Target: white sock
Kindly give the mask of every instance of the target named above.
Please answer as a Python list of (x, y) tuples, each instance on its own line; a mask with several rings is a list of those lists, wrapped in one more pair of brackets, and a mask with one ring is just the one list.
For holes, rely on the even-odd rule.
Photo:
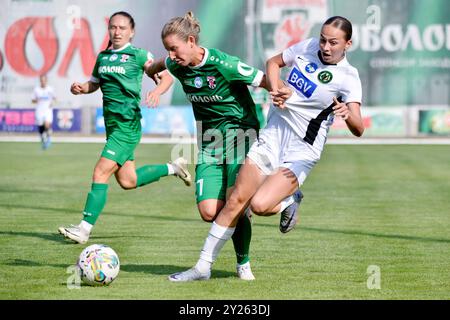
[(213, 263), (216, 259), (220, 251), (223, 247), (226, 242), (230, 239), (234, 232), (235, 227), (224, 227), (217, 224), (214, 221), (206, 239), (203, 247), (200, 254), (200, 258), (197, 263), (196, 267), (201, 273), (205, 273), (209, 271)]
[(172, 164), (167, 163), (169, 164), (167, 164), (168, 170), (168, 175), (174, 175), (175, 173), (175, 171), (172, 165)]
[(90, 234), (93, 227), (93, 225), (89, 223), (84, 220), (82, 220), (80, 224), (79, 223), (80, 228), (87, 232), (87, 234)]
[(289, 196), (280, 202), (280, 206), (281, 205), (279, 212), (278, 210), (278, 214), (282, 212), (284, 210), (290, 205), (294, 202), (294, 198), (291, 194), (291, 196)]

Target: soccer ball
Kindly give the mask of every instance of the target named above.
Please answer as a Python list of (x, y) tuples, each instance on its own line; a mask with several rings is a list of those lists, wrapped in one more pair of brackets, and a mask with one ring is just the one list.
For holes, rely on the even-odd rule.
[(117, 254), (111, 247), (100, 244), (94, 244), (89, 246), (82, 251), (78, 259), (77, 264), (80, 271), (80, 276), (83, 282), (89, 285), (109, 285), (118, 275), (120, 268), (120, 262)]

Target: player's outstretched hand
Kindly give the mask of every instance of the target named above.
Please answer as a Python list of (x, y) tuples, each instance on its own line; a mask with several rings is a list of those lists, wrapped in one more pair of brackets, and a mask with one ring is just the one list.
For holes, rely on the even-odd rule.
[(341, 102), (338, 101), (336, 97), (333, 97), (333, 102), (334, 100), (335, 106), (333, 107), (333, 111), (335, 115), (336, 116), (340, 116), (344, 121), (347, 120), (350, 114), (350, 111), (348, 107), (345, 103)]
[(154, 91), (151, 91), (147, 93), (146, 102), (148, 106), (152, 108), (156, 108), (159, 104), (160, 99), (160, 95)]
[(76, 82), (72, 84), (70, 90), (72, 94), (77, 95), (82, 94), (83, 92), (82, 84), (81, 84), (77, 82)]
[(286, 107), (285, 105), (285, 101), (292, 95), (292, 90), (287, 87), (283, 87), (273, 91), (269, 92), (271, 96), (274, 105), (282, 109)]

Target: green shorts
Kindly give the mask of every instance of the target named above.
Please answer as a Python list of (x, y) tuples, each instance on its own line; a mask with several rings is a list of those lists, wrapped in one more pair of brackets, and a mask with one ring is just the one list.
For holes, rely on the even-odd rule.
[(234, 143), (229, 143), (222, 147), (217, 144), (215, 148), (213, 144), (203, 144), (198, 156), (198, 163), (196, 167), (196, 199), (197, 203), (207, 199), (211, 199), (226, 200), (226, 190), (234, 185), (240, 168), (245, 158), (254, 139), (244, 139), (234, 139)]
[(132, 161), (135, 159), (134, 152), (140, 141), (141, 135), (141, 127), (140, 120), (120, 120), (116, 118), (105, 120), (105, 124), (107, 136), (107, 142), (101, 154), (101, 156), (116, 162), (121, 166), (127, 161)]
[(226, 200), (226, 192), (228, 188), (234, 186), (241, 164), (234, 164), (226, 165), (228, 164), (218, 165), (204, 163), (196, 165), (196, 199), (197, 203), (207, 199), (211, 199)]

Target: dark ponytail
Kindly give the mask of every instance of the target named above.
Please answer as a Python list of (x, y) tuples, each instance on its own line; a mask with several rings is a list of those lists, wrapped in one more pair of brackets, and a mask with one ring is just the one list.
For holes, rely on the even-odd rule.
[[(130, 24), (132, 29), (134, 30), (135, 26), (135, 22), (132, 16), (127, 12), (123, 11), (118, 11), (120, 12), (116, 12), (110, 16), (109, 20), (111, 20), (114, 16), (119, 15), (121, 15), (129, 19)], [(111, 40), (109, 40), (108, 43), (107, 47), (104, 49), (106, 50), (110, 48), (112, 44)]]
[(351, 22), (347, 19), (341, 16), (335, 16), (328, 18), (323, 25), (331, 25), (343, 31), (347, 35), (345, 36), (346, 42), (350, 40), (352, 36), (352, 26)]

